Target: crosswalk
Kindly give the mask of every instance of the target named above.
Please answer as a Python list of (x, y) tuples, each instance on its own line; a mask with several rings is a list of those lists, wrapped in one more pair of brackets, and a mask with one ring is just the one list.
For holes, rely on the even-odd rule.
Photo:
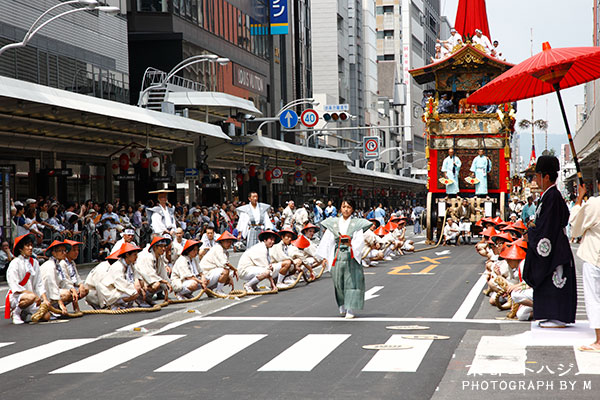
[[(269, 334), (226, 334), (190, 350), (186, 350), (192, 342), (196, 344), (198, 338), (184, 335), (147, 335), (123, 342), (106, 349), (106, 343), (114, 343), (109, 339), (88, 338), (56, 340), (48, 343), (11, 354), (0, 358), (0, 375), (52, 358), (52, 362), (42, 363), (50, 370), (42, 372), (54, 375), (65, 374), (95, 374), (107, 372), (129, 362), (132, 367), (138, 366), (159, 373), (188, 372), (207, 372), (230, 359), (236, 362), (249, 362), (248, 352), (251, 347), (262, 341), (263, 345), (259, 348), (266, 358), (259, 369), (254, 363), (252, 368), (261, 373), (278, 372), (311, 372), (327, 358), (343, 354), (345, 358), (349, 352), (362, 363), (367, 354), (369, 359), (364, 366), (361, 372), (417, 372), (433, 341), (403, 339), (400, 334), (391, 335), (385, 344), (409, 344), (413, 348), (401, 350), (381, 350), (375, 351), (362, 349), (362, 340), (350, 341), (352, 334), (308, 334), (296, 341), (291, 342), (287, 348), (277, 354), (270, 354), (269, 349), (271, 344), (276, 343), (277, 349), (281, 345), (279, 336), (276, 342), (269, 342)], [(160, 359), (169, 361), (157, 368), (137, 359), (150, 352), (160, 352)], [(80, 347), (76, 354), (85, 357), (66, 365), (61, 365), (61, 355), (73, 362), (73, 353), (68, 352)], [(163, 349), (171, 343), (182, 344), (176, 348)], [(13, 342), (0, 344), (8, 350)], [(88, 349), (84, 347), (90, 344), (94, 345)], [(340, 348), (346, 342), (347, 346)], [(187, 339), (191, 343), (184, 343)]]

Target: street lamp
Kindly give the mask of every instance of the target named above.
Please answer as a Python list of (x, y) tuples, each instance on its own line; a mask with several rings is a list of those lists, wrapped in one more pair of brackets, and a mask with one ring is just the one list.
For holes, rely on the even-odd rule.
[[(33, 36), (49, 23), (57, 19), (75, 12), (86, 11), (92, 11), (96, 10), (110, 14), (115, 14), (121, 11), (118, 7), (103, 6), (99, 6), (97, 0), (73, 0), (62, 3), (60, 3), (52, 7), (39, 16), (29, 29), (21, 42), (8, 44), (0, 48), (0, 55), (7, 50), (26, 46)], [(72, 5), (75, 4), (79, 4), (85, 7), (72, 9), (61, 13), (38, 25), (42, 18), (47, 15), (56, 8), (66, 5)]]
[(229, 58), (220, 57), (214, 54), (203, 54), (201, 55), (192, 56), (182, 61), (172, 68), (158, 84), (152, 85), (143, 90), (140, 94), (138, 102), (138, 106), (141, 107), (142, 106), (142, 102), (148, 92), (153, 89), (162, 87), (166, 85), (172, 77), (182, 70), (194, 64), (202, 62), (218, 63), (218, 64), (223, 66), (228, 64), (230, 62)]

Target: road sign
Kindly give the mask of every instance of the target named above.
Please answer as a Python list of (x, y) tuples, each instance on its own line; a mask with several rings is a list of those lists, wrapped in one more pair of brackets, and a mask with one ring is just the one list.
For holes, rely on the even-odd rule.
[(307, 109), (302, 112), (300, 120), (301, 120), (302, 124), (306, 126), (307, 127), (313, 127), (317, 124), (319, 120), (319, 116), (317, 112), (315, 110), (311, 109)]
[(286, 129), (291, 129), (295, 127), (298, 123), (299, 119), (297, 113), (292, 110), (286, 110), (280, 115), (279, 120), (282, 127)]
[(283, 184), (284, 182), (283, 178), (275, 178), (270, 181), (274, 184)]
[(324, 107), (324, 111), (327, 112), (332, 112), (349, 111), (349, 105), (347, 104), (333, 104), (331, 105), (325, 105)]
[(368, 136), (363, 138), (363, 150), (365, 159), (378, 159), (380, 154), (379, 137), (377, 136)]
[(275, 179), (279, 179), (282, 177), (283, 173), (281, 168), (277, 167), (274, 167), (272, 171), (272, 178)]
[(199, 174), (199, 170), (195, 168), (186, 168), (185, 171), (185, 177), (197, 177)]

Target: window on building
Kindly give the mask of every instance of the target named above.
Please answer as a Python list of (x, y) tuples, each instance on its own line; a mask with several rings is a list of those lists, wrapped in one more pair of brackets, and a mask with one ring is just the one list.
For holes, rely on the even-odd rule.
[(384, 7), (382, 6), (377, 6), (376, 9), (376, 15), (383, 15), (384, 13)]
[(386, 5), (388, 6), (383, 6), (383, 13), (386, 14), (393, 14), (394, 10), (394, 6), (392, 5)]
[(377, 39), (384, 39), (384, 31), (377, 31)]
[(393, 38), (394, 36), (394, 30), (385, 30), (383, 31), (384, 33), (384, 37), (387, 38)]

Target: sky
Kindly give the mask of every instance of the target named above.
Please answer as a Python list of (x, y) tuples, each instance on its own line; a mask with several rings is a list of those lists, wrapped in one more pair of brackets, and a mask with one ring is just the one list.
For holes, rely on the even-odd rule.
[[(593, 15), (592, 10), (593, 0), (487, 0), (486, 4), (491, 40), (498, 40), (503, 53), (509, 63), (517, 64), (531, 56), (531, 29), (533, 29), (533, 55), (541, 51), (543, 42), (549, 42), (553, 48), (593, 46)], [(566, 132), (557, 99), (555, 93), (534, 98), (534, 119), (545, 119), (549, 122), (548, 134), (556, 137), (548, 140), (555, 145), (567, 142)], [(574, 134), (576, 116), (575, 105), (584, 103), (584, 94), (583, 85), (561, 91), (571, 131)], [(442, 15), (447, 16), (450, 23), (454, 23), (459, 0), (441, 0)], [(531, 119), (531, 100), (523, 100), (518, 102), (517, 122), (523, 119)], [(536, 152), (539, 156), (544, 148), (544, 135), (540, 134), (536, 139)], [(530, 137), (526, 142), (529, 147), (531, 142)], [(529, 154), (530, 149), (521, 149)]]

